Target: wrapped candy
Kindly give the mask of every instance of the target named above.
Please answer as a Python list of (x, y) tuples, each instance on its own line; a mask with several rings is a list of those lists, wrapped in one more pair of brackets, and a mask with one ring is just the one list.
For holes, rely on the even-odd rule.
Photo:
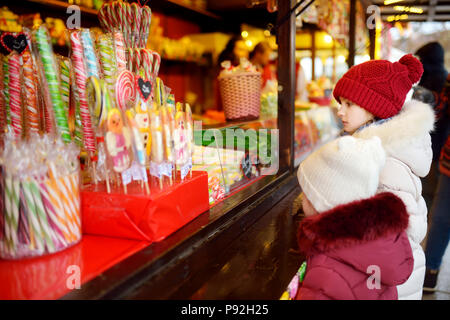
[(163, 132), (159, 109), (151, 110), (151, 153), (150, 174), (159, 178), (160, 184), (160, 188), (162, 188), (162, 176), (161, 169), (160, 165), (163, 163), (164, 159), (163, 134)]
[(96, 145), (94, 129), (92, 124), (86, 89), (87, 79), (87, 73), (83, 55), (83, 49), (80, 38), (80, 31), (74, 31), (70, 34), (71, 48), (71, 56), (74, 73), (76, 87), (79, 103), (81, 119), (83, 129), (84, 145), (91, 155), (92, 158), (96, 151)]
[(71, 137), (68, 124), (68, 119), (62, 98), (60, 87), (60, 82), (58, 78), (57, 69), (52, 47), (51, 44), (48, 31), (44, 24), (33, 32), (33, 39), (36, 45), (39, 56), (41, 74), (41, 78), (44, 85), (43, 91), (44, 91), (46, 97), (45, 101), (48, 114), (46, 115), (55, 123), (59, 133), (64, 142), (71, 142)]
[(187, 155), (187, 139), (186, 135), (185, 116), (183, 110), (182, 112), (182, 107), (181, 103), (177, 103), (177, 111), (175, 117), (175, 134), (174, 132), (175, 140), (174, 138), (175, 144), (175, 156), (177, 165), (181, 165), (185, 164)]
[(124, 125), (124, 121), (120, 110), (116, 108), (113, 108), (108, 111), (106, 126), (106, 136), (105, 134), (107, 150), (112, 160), (114, 171), (120, 173), (126, 170), (130, 166), (133, 159), (131, 149), (132, 145), (131, 134), (128, 128)]

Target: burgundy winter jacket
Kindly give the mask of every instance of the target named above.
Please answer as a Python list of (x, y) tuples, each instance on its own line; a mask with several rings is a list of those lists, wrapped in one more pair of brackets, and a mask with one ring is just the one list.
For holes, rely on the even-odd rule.
[(405, 231), (408, 225), (408, 215), (402, 201), (392, 193), (381, 193), (371, 198), (342, 205), (321, 214), (306, 218), (301, 222), (298, 232), (299, 249), (307, 255), (307, 266), (304, 280), (297, 294), (297, 300), (320, 300), (324, 299), (347, 300), (398, 299), (396, 286), (405, 282), (413, 271), (413, 257), (411, 248)]

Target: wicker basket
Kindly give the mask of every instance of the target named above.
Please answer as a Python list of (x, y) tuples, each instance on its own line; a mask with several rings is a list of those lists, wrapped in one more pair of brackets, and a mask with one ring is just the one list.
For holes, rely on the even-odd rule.
[(227, 120), (251, 120), (259, 118), (261, 102), (261, 74), (258, 72), (249, 72), (245, 73), (232, 74), (219, 76), (219, 82), (220, 90), (225, 116)]

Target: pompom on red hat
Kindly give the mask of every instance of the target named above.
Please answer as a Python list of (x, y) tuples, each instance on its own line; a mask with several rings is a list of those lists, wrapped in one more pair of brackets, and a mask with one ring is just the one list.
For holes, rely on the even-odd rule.
[(392, 62), (385, 60), (374, 60), (363, 63), (350, 68), (338, 82), (335, 87), (333, 94), (336, 100), (340, 103), (340, 97), (346, 98), (354, 103), (370, 112), (376, 117), (384, 119), (391, 117), (399, 113), (405, 101), (407, 93), (411, 90), (413, 84), (419, 81), (423, 73), (423, 67), (421, 62), (410, 54), (404, 56), (397, 62)]

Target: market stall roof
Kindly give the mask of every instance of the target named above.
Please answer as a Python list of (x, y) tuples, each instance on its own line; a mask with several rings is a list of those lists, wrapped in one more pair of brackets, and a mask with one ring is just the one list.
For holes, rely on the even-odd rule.
[(361, 1), (367, 5), (376, 5), (380, 7), (381, 11), (381, 16), (384, 21), (392, 22), (393, 21), (413, 21), (417, 22), (434, 21), (441, 22), (446, 21), (450, 21), (450, 0), (363, 0)]

